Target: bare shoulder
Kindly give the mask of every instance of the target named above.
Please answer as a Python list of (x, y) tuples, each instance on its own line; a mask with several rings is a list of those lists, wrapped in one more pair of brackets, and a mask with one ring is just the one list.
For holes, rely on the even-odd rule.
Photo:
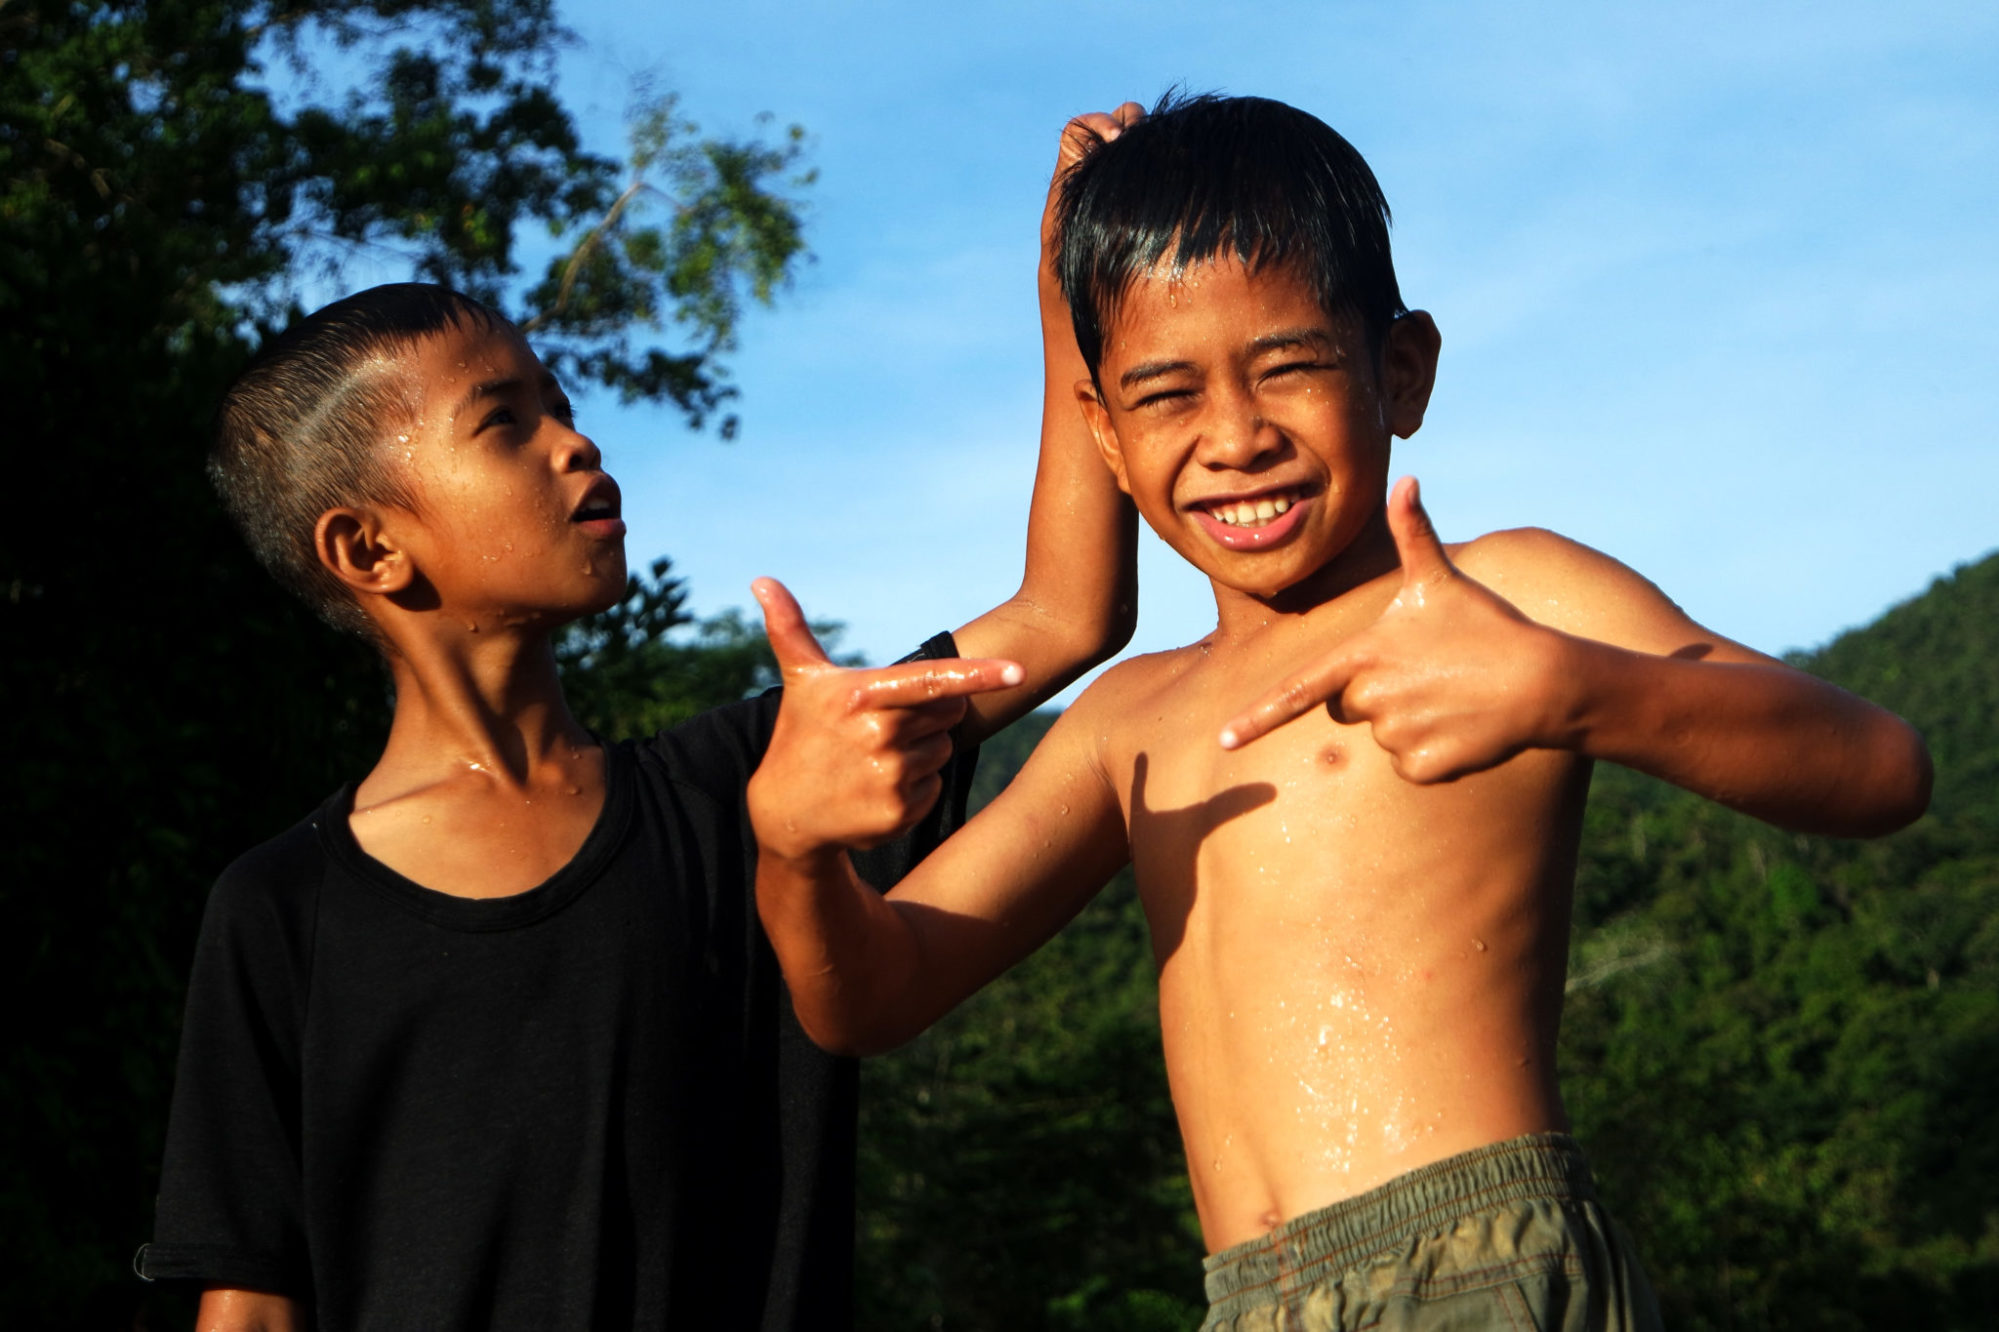
[(1055, 752), (1088, 753), (1092, 762), (1107, 778), (1119, 764), (1115, 756), (1132, 747), (1122, 742), (1158, 710), (1159, 700), (1181, 680), (1200, 656), (1199, 645), (1129, 657), (1106, 669), (1064, 712), (1042, 744)]
[(1078, 699), (1077, 708), (1087, 704), (1094, 710), (1113, 713), (1141, 706), (1154, 695), (1173, 686), (1202, 658), (1201, 644), (1129, 657), (1108, 668)]
[(1532, 620), (1572, 634), (1649, 652), (1733, 659), (1767, 659), (1700, 626), (1655, 583), (1611, 556), (1541, 527), (1499, 530), (1455, 547), (1450, 553), (1458, 568), (1509, 601)]

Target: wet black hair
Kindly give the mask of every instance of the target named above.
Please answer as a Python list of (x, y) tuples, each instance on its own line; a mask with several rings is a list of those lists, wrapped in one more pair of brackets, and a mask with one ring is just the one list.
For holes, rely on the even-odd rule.
[(267, 345), (227, 392), (218, 412), (207, 474), (260, 563), (334, 627), (374, 639), (373, 626), (350, 592), (317, 557), (314, 532), (320, 515), (329, 509), (373, 501), (409, 506), (411, 499), (396, 470), (385, 466), (390, 432), (415, 428), (421, 408), (421, 390), (399, 356), (417, 341), (452, 328), (509, 328), (508, 321), (478, 301), (441, 285), (405, 283), (378, 286), (345, 297), (295, 323)]
[(1355, 316), (1377, 354), (1390, 324), (1405, 311), (1394, 274), (1388, 237), (1389, 207), (1370, 168), (1346, 140), (1316, 117), (1280, 102), (1256, 97), (1185, 96), (1169, 91), (1142, 121), (1086, 154), (1063, 181), (1058, 206), (1058, 274), (1079, 345), (1094, 380), (1102, 360), (1104, 337), (1131, 286), (1166, 260), (1173, 275), (1232, 251), (1250, 271), (1295, 265), (1329, 315)]

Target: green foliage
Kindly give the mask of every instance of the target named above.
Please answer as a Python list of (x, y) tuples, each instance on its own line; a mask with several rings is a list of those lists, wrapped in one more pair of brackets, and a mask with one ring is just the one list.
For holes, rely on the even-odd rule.
[(1990, 667), (1999, 607), (1999, 559), (1987, 559), (1796, 663), (1879, 700), (1915, 722), (1929, 738), (1939, 772), (1933, 812), (1900, 836), (1865, 844), (1787, 836), (1625, 771), (1601, 770), (1591, 797), (1563, 1053), (1568, 1103), (1614, 1205), (1637, 1235), (1675, 1327), (1986, 1327), (1999, 1300), (1999, 970), (1999, 706), (1999, 676)]
[[(760, 626), (750, 624), (735, 608), (696, 623), (683, 612), (685, 592), (680, 580), (668, 578), (669, 560), (654, 561), (648, 578), (630, 577), (626, 598), (606, 611), (569, 628), (556, 645), (567, 698), (578, 719), (600, 736), (614, 740), (655, 734), (714, 706), (762, 692), (779, 683), (779, 670)], [(815, 621), (809, 624), (833, 660), (843, 665), (862, 665), (860, 657), (835, 652), (843, 626), (837, 622)], [(675, 634), (692, 623), (692, 636)]]
[[(0, 528), (0, 686), (8, 700), (0, 830), (8, 861), (0, 878), (0, 1000), (15, 1017), (0, 1053), (0, 1227), (14, 1242), (12, 1275), (0, 1284), (0, 1326), (130, 1326), (141, 1295), (128, 1261), (148, 1230), (185, 973), (206, 887), (231, 857), (283, 829), (380, 752), (387, 689), (368, 648), (325, 631), (253, 567), (201, 478), (208, 422), (222, 390), (261, 339), (356, 254), (469, 289), (521, 317), (542, 310), (538, 339), (571, 377), (677, 404), (691, 424), (711, 421), (732, 395), (722, 366), (743, 301), (768, 299), (798, 262), (799, 136), (730, 144), (641, 114), (637, 149), (626, 164), (585, 146), (552, 84), (552, 53), (565, 38), (548, 0), (16, 0), (0, 4), (0, 396), (8, 404), (11, 520)], [(552, 300), (572, 255), (558, 255), (538, 281), (521, 272), (520, 243), (537, 232), (594, 244), (566, 305)], [(731, 667), (712, 682), (728, 698), (752, 672)]]

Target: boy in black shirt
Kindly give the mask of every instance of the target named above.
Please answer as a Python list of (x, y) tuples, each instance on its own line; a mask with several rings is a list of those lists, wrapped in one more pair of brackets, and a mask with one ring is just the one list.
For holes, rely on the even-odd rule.
[[(756, 851), (742, 796), (777, 720), (775, 696), (725, 707), (648, 741), (603, 746), (567, 712), (550, 643), (562, 625), (613, 603), (626, 589), (618, 492), (556, 383), (511, 324), (445, 288), (402, 285), (366, 291), (320, 311), (279, 338), (228, 395), (211, 472), (260, 559), (332, 621), (378, 643), (395, 679), (397, 706), (386, 751), (372, 773), (224, 872), (210, 901), (192, 978), (154, 1242), (140, 1255), (145, 1276), (203, 1282), (202, 1328), (840, 1328), (849, 1318), (854, 1068), (815, 1049), (798, 1030), (751, 900)], [(869, 737), (854, 753), (827, 754), (826, 797), (891, 808), (895, 837), (867, 854), (864, 871), (885, 889), (960, 821), (975, 743), (1111, 652), (1130, 630), (1133, 525), (1066, 394), (1083, 369), (1048, 263), (1041, 274), (1048, 400), (1021, 592), (894, 668), (839, 674), (844, 708)], [(837, 668), (816, 665), (821, 693)]]

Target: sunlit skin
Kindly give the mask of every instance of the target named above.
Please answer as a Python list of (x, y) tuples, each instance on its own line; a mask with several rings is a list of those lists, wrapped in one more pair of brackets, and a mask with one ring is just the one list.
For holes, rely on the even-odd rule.
[(1352, 320), (1325, 313), (1296, 274), (1225, 260), (1139, 281), (1116, 312), (1097, 381), (1077, 386), (1106, 462), (1152, 528), (1213, 582), (1218, 626), (1198, 644), (1121, 663), (1064, 715), (1007, 791), (884, 900), (858, 889), (831, 825), (763, 829), (759, 900), (807, 1030), (830, 1047), (868, 1052), (904, 1041), (1060, 928), (1127, 857), (1133, 862), (1157, 957), (1165, 1057), (1206, 1242), (1217, 1251), (1464, 1149), (1567, 1125), (1554, 1069), (1577, 838), (1592, 759), (1609, 757), (1787, 827), (1845, 834), (1882, 833), (1917, 816), (1927, 799), (1929, 767), (1920, 739), (1893, 715), (1700, 628), (1644, 579), (1604, 556), (1544, 531), (1499, 532), (1462, 545), (1440, 545), (1410, 482), (1388, 491), (1391, 441), (1421, 427), (1440, 346), (1427, 315), (1403, 317), (1375, 350)]
[[(606, 800), (605, 752), (567, 709), (555, 668), (551, 636), (564, 625), (613, 604), (627, 585), (619, 495), (594, 444), (576, 430), (566, 395), (516, 331), (467, 328), (424, 339), (380, 367), (408, 391), (413, 410), (382, 444), (407, 503), (364, 503), (327, 510), (315, 529), (320, 557), (368, 613), (395, 681), (396, 710), (384, 756), (358, 787), (350, 827), (366, 853), (425, 888), (471, 899), (515, 895), (541, 884), (573, 859)], [(1088, 427), (1071, 409), (1071, 385), (1084, 368), (1057, 285), (1044, 262), (1039, 281), (1044, 333), (1044, 418), (1019, 591), (953, 633), (961, 658), (864, 670), (840, 669), (819, 653), (794, 599), (777, 583), (762, 579), (754, 589), (771, 617), (811, 647), (792, 654), (785, 673), (786, 693), (837, 719), (839, 745), (820, 749), (813, 779), (822, 806), (871, 825), (875, 842), (907, 832), (939, 798), (939, 772), (957, 745), (978, 743), (1124, 645), (1135, 615), (1135, 513), (1100, 464)], [(308, 1325), (299, 1305), (282, 1295), (214, 1288), (203, 1294), (202, 1332), (288, 1332)], [(1112, 135), (1137, 106), (1088, 119)], [(789, 705), (778, 732), (793, 735), (798, 707)]]

